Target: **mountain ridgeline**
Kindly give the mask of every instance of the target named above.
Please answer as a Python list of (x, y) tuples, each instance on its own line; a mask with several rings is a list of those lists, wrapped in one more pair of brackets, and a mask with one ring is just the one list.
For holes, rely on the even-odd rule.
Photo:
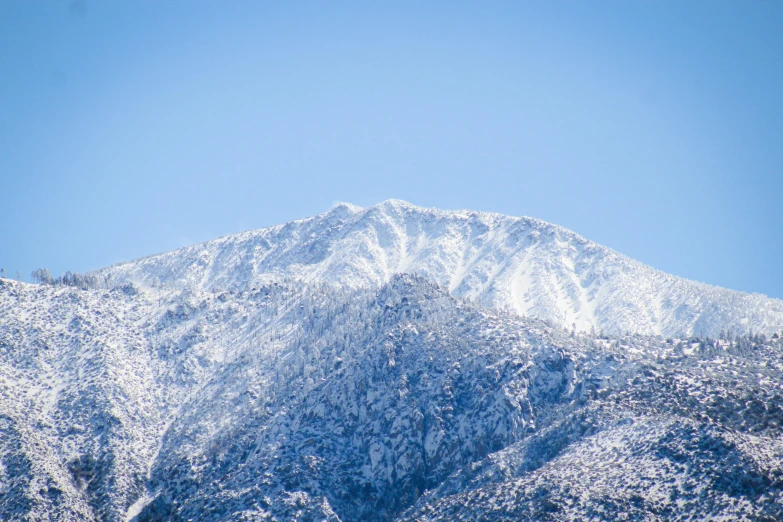
[(783, 301), (763, 296), (732, 291), (671, 276), (587, 240), (569, 230), (535, 219), (468, 211), (447, 211), (418, 207), (401, 201), (391, 200), (366, 209), (344, 204), (317, 216), (277, 226), (228, 236), (204, 243), (106, 268), (97, 272), (98, 279), (120, 283), (133, 282), (147, 286), (166, 285), (186, 285), (203, 290), (242, 290), (257, 282), (269, 282), (284, 277), (305, 281), (330, 283), (351, 288), (378, 288), (399, 273), (415, 273), (439, 284), (452, 295), (476, 301), (493, 308), (510, 310), (520, 315), (545, 320), (576, 330), (671, 336), (702, 335), (717, 337), (721, 331), (734, 334), (763, 333), (770, 335), (783, 329)]
[(32, 285), (0, 278), (0, 520), (111, 521), (357, 521), (536, 520), (783, 520), (783, 346), (781, 301), (707, 286), (666, 275), (557, 227), (532, 219), (471, 212), (444, 212), (391, 201), (365, 210), (343, 204), (319, 216), (117, 265), (86, 275), (96, 285)]

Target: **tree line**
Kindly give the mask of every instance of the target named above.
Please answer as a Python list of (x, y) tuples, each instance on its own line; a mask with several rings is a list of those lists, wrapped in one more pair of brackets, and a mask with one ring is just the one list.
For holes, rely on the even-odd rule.
[(38, 268), (31, 273), (32, 280), (39, 284), (46, 284), (54, 286), (66, 286), (77, 287), (83, 289), (95, 289), (99, 287), (100, 280), (95, 275), (87, 274), (81, 274), (69, 271), (62, 275), (57, 277), (53, 277), (48, 269), (44, 268)]
[[(6, 278), (6, 272), (5, 268), (0, 268), (0, 278)], [(20, 281), (21, 281), (21, 275), (17, 270), (16, 275), (16, 279)]]

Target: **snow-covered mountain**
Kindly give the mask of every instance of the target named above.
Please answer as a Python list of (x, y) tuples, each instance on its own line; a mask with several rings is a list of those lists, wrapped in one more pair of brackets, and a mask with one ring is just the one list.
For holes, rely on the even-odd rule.
[(220, 289), (242, 290), (255, 283), (291, 278), (304, 281), (332, 283), (353, 288), (381, 287), (396, 273), (415, 273), (438, 283), (455, 296), (477, 300), (484, 304), (583, 331), (628, 332), (665, 335), (717, 335), (722, 331), (743, 334), (751, 332), (771, 333), (783, 329), (783, 301), (756, 294), (747, 294), (698, 283), (668, 275), (590, 241), (569, 230), (536, 219), (470, 211), (446, 211), (418, 207), (401, 201), (391, 200), (366, 209), (344, 204), (317, 216), (269, 228), (246, 232), (103, 269), (97, 273), (100, 279), (149, 285), (186, 285), (203, 290)]
[(134, 288), (128, 285), (109, 290), (85, 290), (0, 281), (0, 520), (211, 520), (610, 520), (624, 517), (654, 520), (718, 519), (779, 520), (783, 517), (783, 345), (779, 338), (697, 339), (670, 341), (640, 336), (600, 338), (566, 332), (545, 323), (483, 308), (450, 296), (446, 290), (420, 277), (397, 276), (379, 289), (352, 291), (321, 284), (275, 283), (238, 292)]
[[(635, 520), (783, 520), (783, 342), (779, 334), (780, 302), (680, 280), (648, 268), (563, 229), (527, 218), (422, 209), (394, 200), (366, 210), (343, 205), (314, 218), (230, 237), (98, 271), (101, 285), (90, 289), (0, 280), (0, 521), (180, 521)], [(735, 334), (676, 338), (613, 331), (667, 332), (732, 330)], [(573, 330), (567, 322), (587, 312), (603, 334)], [(755, 335), (735, 335), (752, 326)]]

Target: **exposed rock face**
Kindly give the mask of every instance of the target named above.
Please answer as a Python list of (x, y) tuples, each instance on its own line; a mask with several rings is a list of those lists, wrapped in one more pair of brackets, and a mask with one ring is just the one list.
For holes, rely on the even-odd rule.
[[(553, 319), (521, 318), (509, 280), (532, 254), (513, 239), (515, 227), (535, 226), (541, 246), (550, 230), (550, 248), (569, 248), (574, 235), (541, 222), (484, 214), (431, 211), (393, 202), (366, 210), (343, 206), (313, 219), (221, 240), (107, 269), (111, 288), (94, 290), (26, 284), (0, 279), (0, 519), (76, 521), (239, 520), (697, 520), (782, 520), (783, 512), (783, 342), (770, 335), (670, 338), (637, 334), (610, 337), (560, 328)], [(646, 273), (692, 293), (672, 293), (671, 299), (726, 299), (726, 313), (699, 312), (697, 322), (724, 327), (742, 315), (770, 329), (777, 310), (752, 304), (777, 302), (676, 280), (585, 241), (583, 252), (594, 249), (598, 301), (591, 320), (633, 324), (646, 305), (641, 300), (613, 313), (613, 299), (639, 292)], [(553, 282), (564, 258), (547, 261)], [(384, 227), (404, 223), (404, 241)], [(478, 268), (485, 258), (494, 260), (495, 272)], [(514, 244), (507, 255), (494, 254), (499, 244)], [(619, 284), (626, 268), (637, 282)], [(464, 261), (461, 270), (449, 261), (453, 252)], [(393, 262), (392, 257), (403, 244), (409, 253)], [(638, 331), (647, 332), (651, 323), (640, 319)], [(399, 268), (422, 275), (390, 273)], [(686, 321), (676, 328), (697, 329)]]
[(422, 278), (400, 276), (377, 291), (276, 284), (244, 292), (82, 291), (3, 282), (0, 286), (2, 362), (0, 513), (3, 519), (120, 520), (133, 515), (138, 520), (238, 520), (551, 519), (650, 517), (664, 519), (714, 516), (771, 520), (782, 516), (783, 347), (778, 339), (668, 341), (642, 336), (608, 339), (571, 334), (540, 322), (471, 306)]

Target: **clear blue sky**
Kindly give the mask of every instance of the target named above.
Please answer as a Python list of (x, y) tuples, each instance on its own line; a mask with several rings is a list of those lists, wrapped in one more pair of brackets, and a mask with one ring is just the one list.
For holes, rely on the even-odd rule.
[(560, 224), (666, 272), (725, 287), (783, 297), (783, 2), (775, 0), (724, 1), (400, 2), (123, 1), (29, 2), (2, 0), (0, 10), (0, 266), (27, 279), (34, 268), (83, 271), (244, 230), (272, 225), (327, 210), (337, 200), (367, 206), (392, 197), (427, 206), (466, 208), (537, 217)]

